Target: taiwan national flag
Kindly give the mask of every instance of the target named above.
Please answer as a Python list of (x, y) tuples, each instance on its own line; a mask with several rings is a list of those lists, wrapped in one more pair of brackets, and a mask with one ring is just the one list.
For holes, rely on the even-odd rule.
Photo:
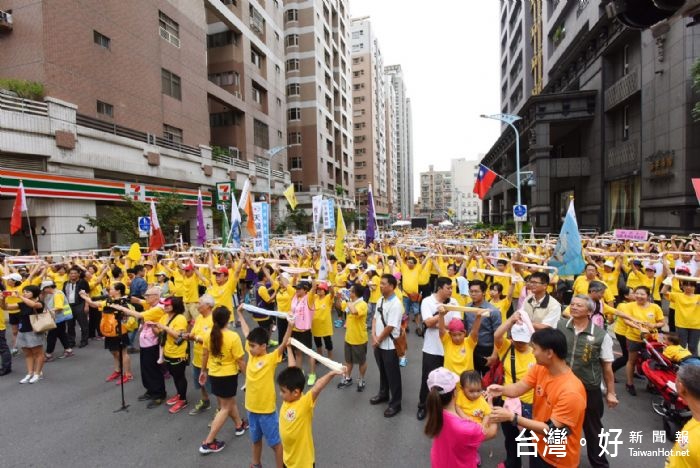
[(493, 184), (497, 176), (495, 172), (483, 165), (480, 165), (479, 170), (473, 191), (479, 197), (482, 201), (486, 195)]

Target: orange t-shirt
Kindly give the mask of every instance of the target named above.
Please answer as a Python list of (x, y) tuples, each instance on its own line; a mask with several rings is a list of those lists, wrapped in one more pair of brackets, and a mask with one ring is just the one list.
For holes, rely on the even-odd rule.
[[(566, 441), (565, 449), (560, 452), (565, 453), (565, 457), (559, 457), (555, 454), (551, 454), (549, 448), (544, 456), (547, 436), (538, 435), (537, 448), (538, 456), (551, 465), (559, 467), (578, 467), (580, 459), (582, 428), (585, 415), (586, 403), (586, 393), (583, 385), (569, 368), (564, 374), (552, 376), (544, 366), (534, 365), (522, 380), (534, 388), (533, 419), (545, 423), (552, 419), (567, 427), (569, 431)], [(530, 433), (526, 431), (526, 437), (531, 437)]]

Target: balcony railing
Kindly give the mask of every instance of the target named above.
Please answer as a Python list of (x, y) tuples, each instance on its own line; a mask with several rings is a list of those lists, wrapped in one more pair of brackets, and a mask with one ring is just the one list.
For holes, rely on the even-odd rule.
[(0, 109), (28, 114), (43, 116), (48, 116), (48, 107), (46, 103), (32, 100), (24, 99), (0, 92)]
[(578, 6), (576, 12), (576, 17), (578, 18), (586, 8), (590, 2), (590, 0), (579, 0)]
[(628, 99), (639, 91), (641, 90), (641, 75), (639, 67), (634, 67), (629, 73), (622, 77), (605, 91), (605, 111), (608, 111)]
[(640, 161), (640, 149), (639, 140), (636, 139), (623, 142), (611, 148), (607, 152), (607, 168), (616, 168), (621, 166), (636, 167)]

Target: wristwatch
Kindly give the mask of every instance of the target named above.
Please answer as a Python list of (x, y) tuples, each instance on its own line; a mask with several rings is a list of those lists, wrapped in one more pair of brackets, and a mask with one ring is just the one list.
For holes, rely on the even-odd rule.
[(512, 421), (512, 425), (517, 426), (518, 418), (518, 413), (514, 413), (514, 415)]

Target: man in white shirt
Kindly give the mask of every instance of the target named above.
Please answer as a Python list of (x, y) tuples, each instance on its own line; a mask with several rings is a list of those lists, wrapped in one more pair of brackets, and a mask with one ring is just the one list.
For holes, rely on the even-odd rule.
[[(452, 280), (447, 277), (438, 277), (436, 281), (436, 292), (424, 299), (421, 304), (421, 316), (425, 327), (422, 353), (422, 373), (417, 416), (417, 420), (423, 420), (426, 416), (425, 404), (428, 392), (427, 382), (428, 374), (433, 370), (443, 366), (444, 362), (444, 349), (439, 335), (438, 324), (439, 317), (438, 312), (438, 307), (444, 304), (458, 305), (457, 301), (452, 297)], [(461, 314), (457, 312), (448, 312), (445, 317), (445, 322), (449, 323), (453, 318), (461, 319)]]
[(543, 272), (535, 272), (530, 275), (527, 282), (528, 291), (533, 295), (526, 299), (523, 305), (523, 309), (529, 316), (535, 330), (539, 330), (543, 328), (556, 328), (558, 322), (561, 317), (562, 308), (558, 301), (547, 293), (547, 289), (550, 279), (548, 274)]
[(395, 277), (390, 274), (384, 274), (380, 281), (381, 298), (379, 299), (372, 324), (372, 344), (380, 375), (380, 386), (379, 393), (370, 399), (370, 405), (377, 405), (388, 401), (389, 405), (383, 415), (388, 418), (393, 417), (401, 411), (402, 388), (399, 360), (395, 349), (394, 340), (400, 336), (403, 307), (402, 303), (396, 296), (394, 291), (398, 283)]

